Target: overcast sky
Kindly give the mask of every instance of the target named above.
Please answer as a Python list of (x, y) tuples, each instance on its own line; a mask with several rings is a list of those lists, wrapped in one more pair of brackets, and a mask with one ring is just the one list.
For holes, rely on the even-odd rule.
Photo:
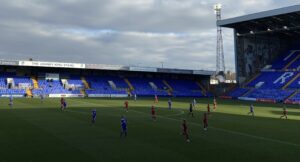
[[(164, 62), (165, 67), (215, 70), (216, 29), (215, 20), (215, 15), (212, 9), (213, 5), (218, 2), (223, 4), (223, 18), (227, 18), (298, 4), (299, 0), (218, 0), (101, 0), (0, 0), (0, 59), (24, 59), (33, 58), (34, 60), (108, 64), (113, 64), (147, 66), (161, 66), (160, 62)], [(233, 36), (232, 31), (227, 29), (223, 32), (226, 69), (234, 70), (233, 49)]]

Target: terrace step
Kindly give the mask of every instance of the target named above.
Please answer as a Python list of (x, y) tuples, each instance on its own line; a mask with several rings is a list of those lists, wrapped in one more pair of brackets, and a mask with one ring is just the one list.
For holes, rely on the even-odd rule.
[(31, 79), (33, 83), (33, 87), (34, 89), (38, 89), (39, 87), (37, 78), (35, 76), (31, 76)]
[(254, 88), (252, 89), (251, 89), (242, 95), (242, 97), (245, 97), (246, 96), (255, 90)]
[[(300, 73), (298, 73), (294, 78), (290, 80), (287, 84), (282, 87), (283, 90), (287, 88), (288, 86), (289, 88), (289, 84), (290, 85), (296, 80), (300, 77)], [(300, 56), (300, 55), (299, 54), (299, 56)]]
[(167, 86), (170, 91), (173, 91), (173, 89), (166, 80), (161, 81), (163, 82), (165, 86)]
[(85, 96), (87, 96), (87, 94), (84, 89), (81, 89), (80, 92), (82, 94)]
[(149, 84), (153, 90), (157, 90), (158, 88), (155, 84), (154, 82), (149, 82)]
[(254, 80), (262, 74), (259, 73), (257, 74), (253, 77), (247, 81), (243, 84), (245, 86), (252, 82)]
[(26, 92), (27, 96), (32, 97), (32, 92), (30, 88), (26, 88)]
[(86, 89), (90, 89), (90, 87), (88, 83), (85, 78), (86, 77), (81, 77), (82, 82), (84, 85)]
[(171, 96), (173, 95), (171, 90), (167, 90), (168, 95)]
[(287, 70), (289, 66), (290, 66), (300, 58), (300, 54), (299, 52), (297, 57), (296, 57), (286, 65), (283, 69), (283, 70)]
[(111, 88), (115, 90), (117, 90), (117, 86), (116, 85), (112, 80), (109, 80), (107, 81)]
[(130, 81), (126, 78), (124, 78), (124, 80), (127, 84), (130, 89), (130, 90), (134, 90), (134, 88)]
[(132, 96), (132, 93), (130, 89), (127, 89), (127, 94), (130, 96)]
[(202, 84), (198, 81), (196, 81), (196, 84), (200, 87), (201, 93), (204, 95), (202, 96), (207, 96), (206, 91), (207, 93), (207, 91)]
[(285, 99), (288, 100), (293, 98), (293, 97), (299, 93), (300, 93), (299, 89), (298, 91), (297, 89), (295, 92), (290, 95), (290, 96)]

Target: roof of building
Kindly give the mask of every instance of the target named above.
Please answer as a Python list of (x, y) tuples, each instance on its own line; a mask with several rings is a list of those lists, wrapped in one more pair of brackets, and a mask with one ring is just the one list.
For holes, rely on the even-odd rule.
[(150, 67), (132, 66), (115, 65), (103, 64), (94, 64), (74, 63), (54, 62), (36, 61), (16, 60), (0, 60), (0, 67), (1, 65), (10, 66), (39, 67), (58, 68), (64, 68), (81, 69), (85, 69), (106, 70), (126, 71), (143, 72), (164, 73), (182, 74), (203, 75), (205, 75), (210, 76), (214, 74), (214, 71), (204, 70), (195, 70), (185, 69), (165, 68)]
[(269, 31), (277, 29), (283, 30), (292, 29), (299, 29), (300, 25), (300, 5), (293, 5), (295, 6), (291, 6), (272, 10), (260, 12), (252, 14), (236, 17), (217, 21), (217, 25), (223, 27), (227, 27), (237, 29), (241, 29), (254, 30), (261, 31), (265, 30), (265, 31), (269, 29)]

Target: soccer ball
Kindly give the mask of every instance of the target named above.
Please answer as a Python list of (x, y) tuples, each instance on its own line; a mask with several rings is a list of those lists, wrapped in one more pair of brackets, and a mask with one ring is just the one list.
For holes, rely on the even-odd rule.
[(207, 128), (204, 128), (204, 131), (207, 131)]
[(188, 144), (190, 141), (188, 138), (187, 140)]

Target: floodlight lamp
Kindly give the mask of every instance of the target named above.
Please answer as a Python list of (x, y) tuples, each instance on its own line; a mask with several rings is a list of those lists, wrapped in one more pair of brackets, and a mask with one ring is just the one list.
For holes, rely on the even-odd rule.
[(223, 5), (219, 3), (214, 5), (214, 10), (217, 10), (215, 11), (220, 10), (221, 10), (222, 6)]

